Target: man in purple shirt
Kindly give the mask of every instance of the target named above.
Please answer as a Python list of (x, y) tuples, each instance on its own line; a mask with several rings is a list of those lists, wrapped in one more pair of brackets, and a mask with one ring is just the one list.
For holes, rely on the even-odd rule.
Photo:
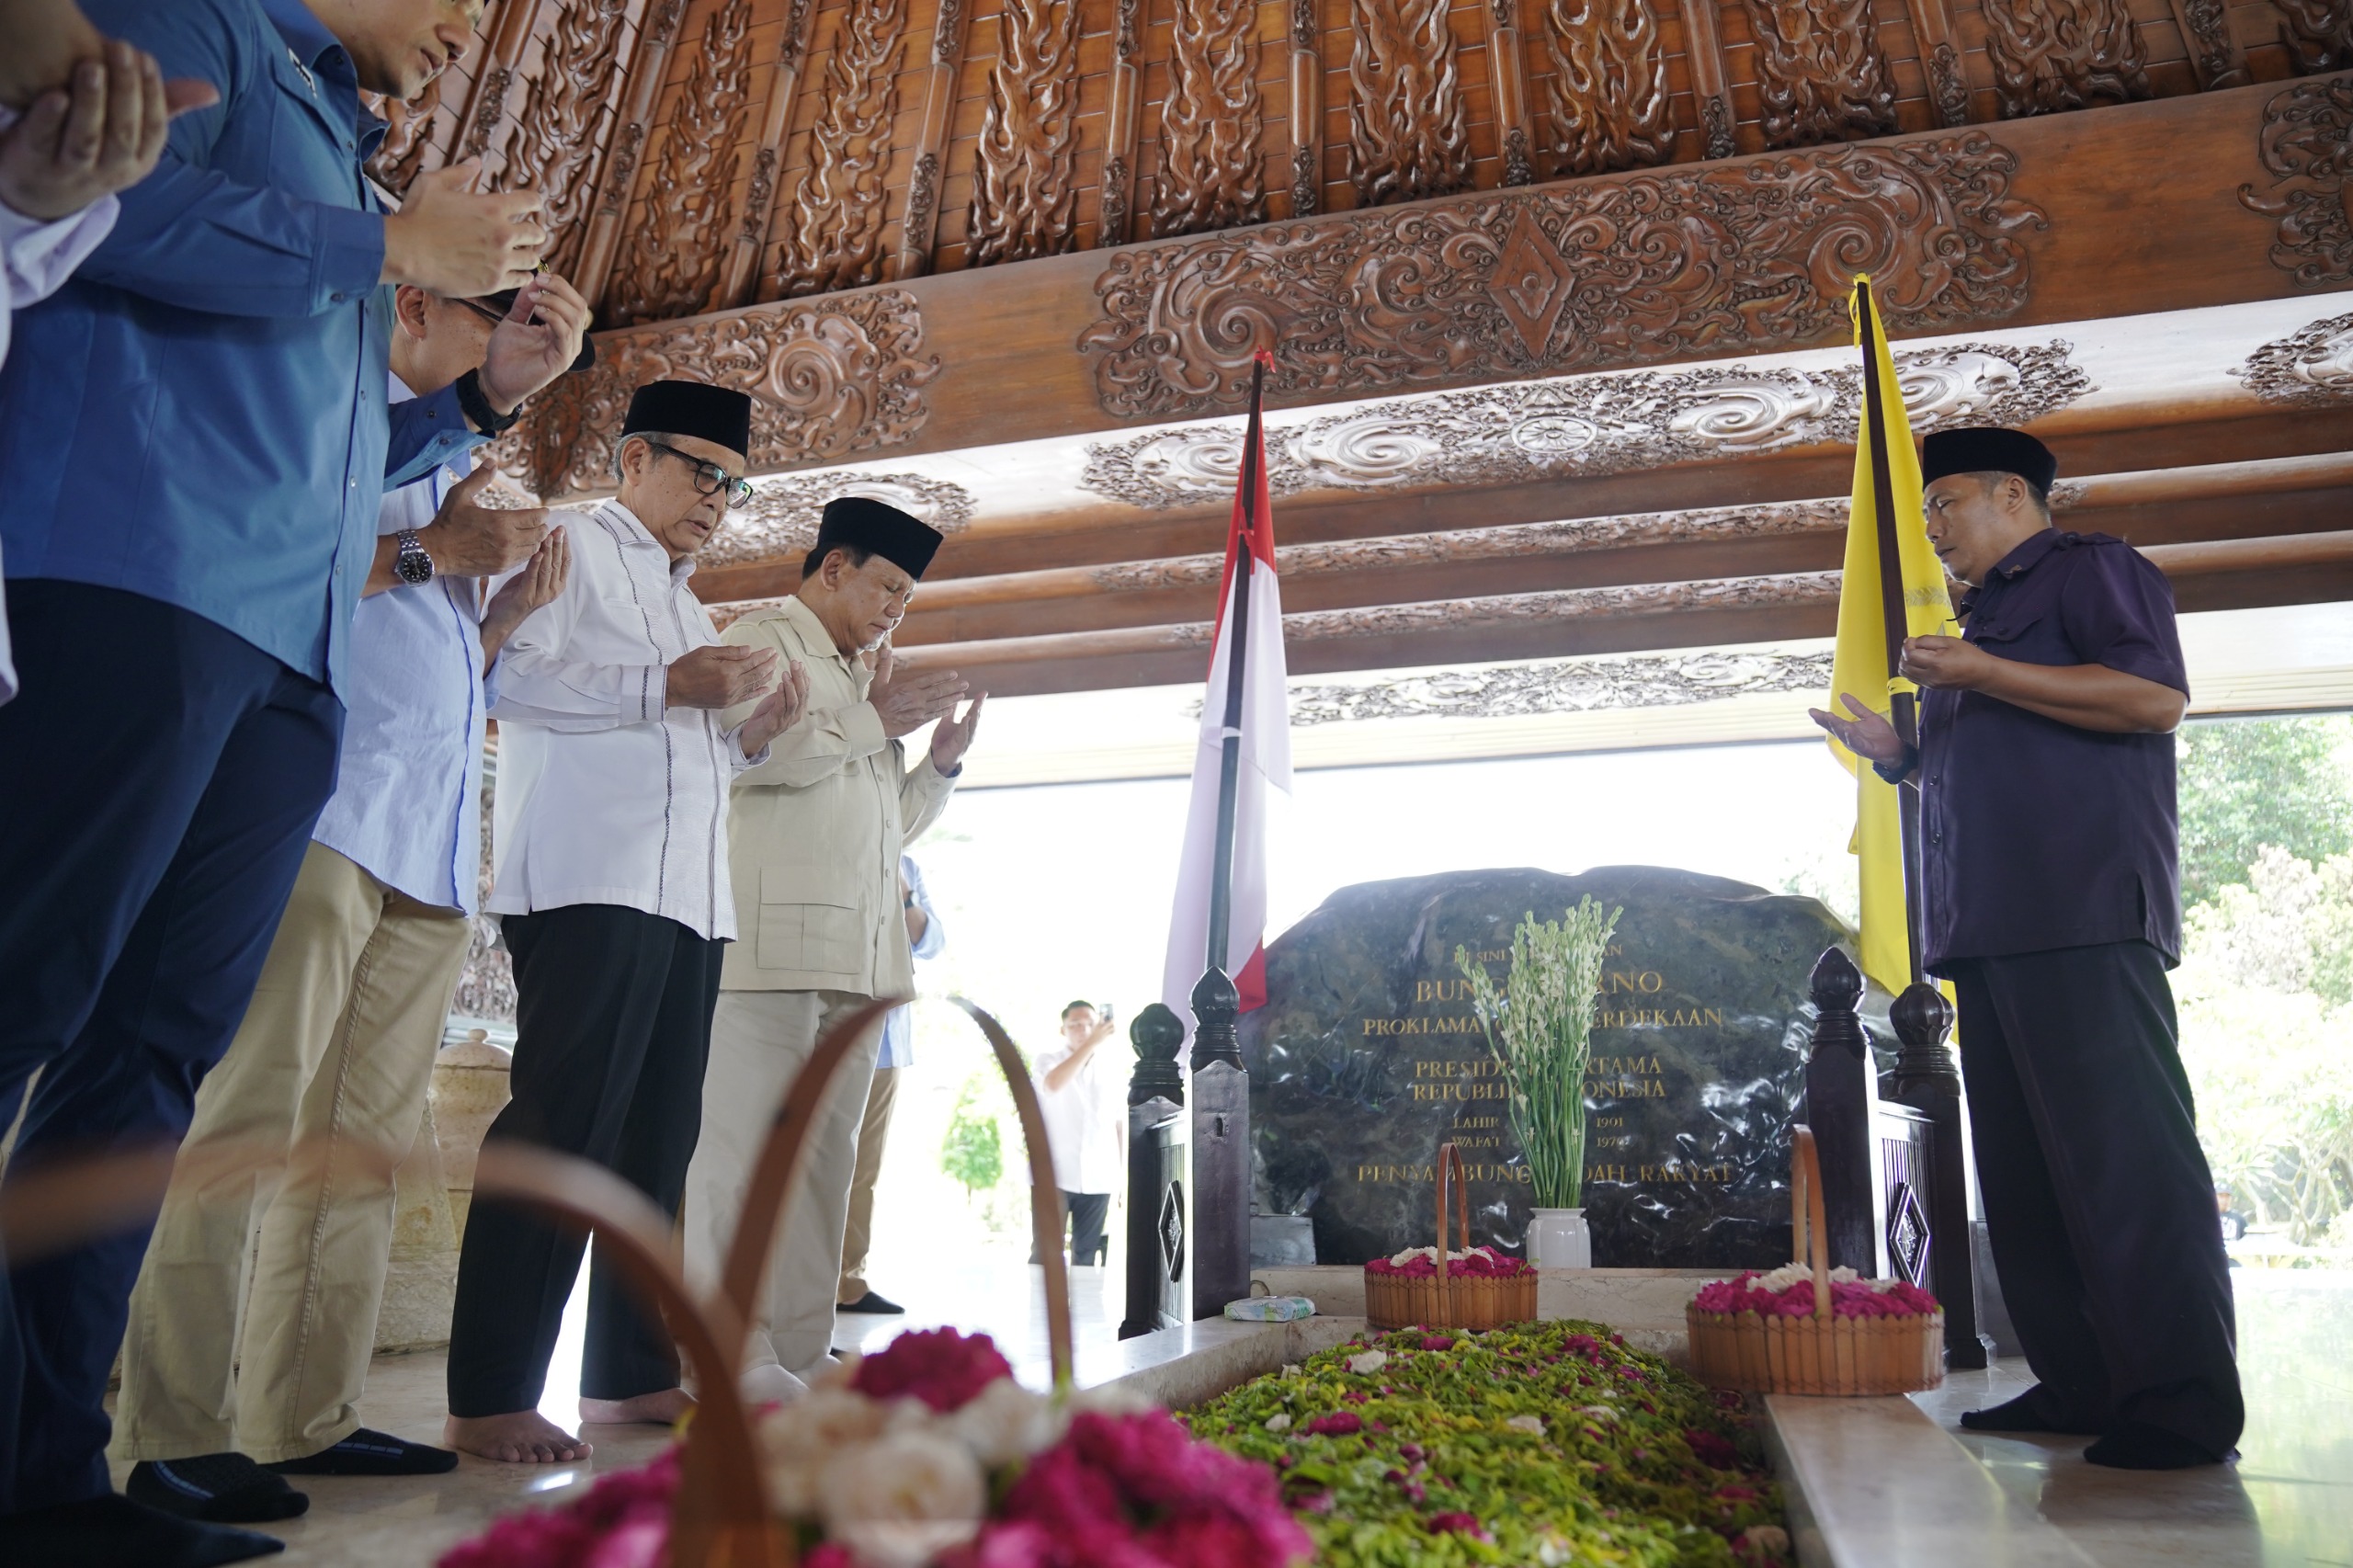
[(2117, 1468), (2169, 1469), (2227, 1460), (2244, 1426), (2231, 1284), (2165, 972), (2178, 961), (2180, 933), (2174, 736), (2188, 700), (2170, 585), (2155, 566), (2118, 539), (2054, 530), (2046, 502), (2057, 462), (2042, 443), (2020, 432), (1979, 427), (1929, 435), (1922, 454), (1927, 534), (1942, 561), (1972, 590), (1961, 602), (1965, 636), (1909, 638), (1901, 671), (1926, 691), (1916, 752), (1851, 693), (1841, 697), (1853, 716), (1813, 716), (1885, 777), (1919, 791), (1925, 965), (1955, 983), (1973, 1143), (1997, 1272), (2037, 1386), (2006, 1403), (1961, 1417), (1971, 1429), (2098, 1434), (2085, 1458)]

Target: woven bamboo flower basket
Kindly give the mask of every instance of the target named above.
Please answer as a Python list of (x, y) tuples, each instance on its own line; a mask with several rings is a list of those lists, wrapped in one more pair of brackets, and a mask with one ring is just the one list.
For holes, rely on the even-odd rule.
[(1695, 1301), (1686, 1308), (1692, 1374), (1711, 1386), (1745, 1392), (1844, 1396), (1898, 1394), (1938, 1387), (1943, 1377), (1945, 1316), (1941, 1311), (1922, 1317), (1839, 1318), (1833, 1312), (1826, 1257), (1826, 1237), (1817, 1153), (1810, 1129), (1796, 1127), (1791, 1184), (1794, 1250), (1813, 1273), (1814, 1313), (1807, 1317), (1765, 1317), (1752, 1311), (1733, 1314), (1701, 1312)]
[(1536, 1319), (1538, 1276), (1532, 1271), (1511, 1277), (1449, 1275), (1448, 1210), (1450, 1190), (1460, 1235), (1468, 1249), (1467, 1178), (1457, 1146), (1450, 1142), (1440, 1145), (1437, 1166), (1436, 1275), (1419, 1278), (1376, 1274), (1368, 1267), (1365, 1277), (1367, 1319), (1372, 1328), (1388, 1330), (1417, 1325), (1478, 1332)]

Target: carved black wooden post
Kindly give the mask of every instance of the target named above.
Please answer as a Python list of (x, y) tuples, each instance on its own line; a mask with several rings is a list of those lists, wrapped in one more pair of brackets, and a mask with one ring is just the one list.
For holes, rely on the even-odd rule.
[(1897, 1000), (1891, 1014), (1901, 1049), (1891, 1085), (1891, 1098), (1928, 1115), (1932, 1127), (1929, 1169), (1929, 1267), (1934, 1292), (1946, 1311), (1948, 1366), (1967, 1369), (1984, 1368), (1992, 1345), (1979, 1332), (1967, 1186), (1968, 1161), (1962, 1111), (1962, 1084), (1947, 1040), (1953, 1023), (1953, 1009), (1939, 991), (1926, 983), (1915, 983)]
[(1183, 1022), (1163, 1004), (1154, 1003), (1142, 1009), (1131, 1027), (1131, 1040), (1138, 1058), (1129, 1094), (1129, 1165), (1125, 1316), (1118, 1333), (1122, 1340), (1182, 1324), (1189, 1314), (1186, 1289), (1187, 1202), (1185, 1186), (1185, 1073), (1176, 1059), (1184, 1045)]
[(1856, 1009), (1864, 987), (1861, 972), (1842, 949), (1833, 946), (1823, 952), (1811, 974), (1811, 994), (1817, 1012), (1807, 1070), (1805, 1121), (1813, 1130), (1820, 1160), (1830, 1263), (1870, 1276), (1881, 1274), (1874, 1195), (1880, 1182), (1875, 1121), (1876, 1083), (1871, 1050)]
[(1249, 1211), (1251, 1183), (1248, 1077), (1236, 1041), (1239, 994), (1222, 969), (1212, 968), (1195, 987), (1190, 999), (1197, 1021), (1192, 1074), (1192, 1178), (1194, 1209), (1192, 1317), (1217, 1317), (1227, 1302), (1250, 1295)]

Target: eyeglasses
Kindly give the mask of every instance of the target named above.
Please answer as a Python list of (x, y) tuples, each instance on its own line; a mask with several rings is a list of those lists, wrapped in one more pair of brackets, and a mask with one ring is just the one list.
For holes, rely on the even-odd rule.
[(699, 459), (676, 448), (641, 437), (646, 446), (691, 465), (694, 470), (691, 481), (699, 494), (708, 496), (724, 493), (726, 506), (731, 509), (739, 508), (747, 504), (755, 492), (748, 480), (733, 477), (716, 463)]

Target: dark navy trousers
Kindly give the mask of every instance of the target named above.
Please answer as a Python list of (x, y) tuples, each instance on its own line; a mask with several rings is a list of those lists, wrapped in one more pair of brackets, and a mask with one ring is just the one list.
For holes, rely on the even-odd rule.
[[(331, 691), (208, 619), (141, 595), (61, 581), (29, 578), (5, 586), (22, 692), (0, 710), (0, 1112), (26, 1111), (6, 1181), (89, 1153), (174, 1143), (185, 1134), (201, 1074), (228, 1049), (249, 1000), (317, 816), (333, 788), (344, 710)], [(103, 1394), (151, 1228), (148, 1221), (11, 1269), (0, 1292), (0, 1514), (97, 1495), (108, 1491)]]

